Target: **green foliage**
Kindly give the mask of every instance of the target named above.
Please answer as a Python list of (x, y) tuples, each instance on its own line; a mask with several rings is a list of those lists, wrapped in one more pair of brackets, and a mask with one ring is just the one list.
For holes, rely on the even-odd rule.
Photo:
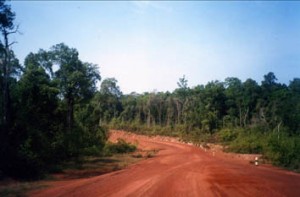
[[(112, 98), (104, 97), (104, 94), (99, 94), (98, 102), (101, 113), (99, 113), (100, 120), (111, 128), (133, 131), (141, 134), (154, 135), (165, 135), (181, 137), (184, 141), (192, 141), (196, 143), (200, 143), (206, 141), (214, 142), (218, 140), (228, 146), (228, 150), (241, 153), (265, 153), (268, 136), (272, 133), (286, 134), (296, 139), (300, 132), (300, 91), (299, 79), (295, 79), (287, 86), (283, 84), (277, 83), (275, 74), (271, 72), (264, 76), (264, 79), (260, 86), (256, 81), (249, 79), (243, 82), (237, 78), (227, 78), (225, 82), (215, 81), (210, 82), (204, 86), (200, 85), (193, 88), (188, 88), (185, 77), (179, 79), (178, 88), (173, 92), (155, 92), (140, 94), (135, 93), (119, 96), (110, 94)], [(116, 83), (108, 83), (113, 87), (117, 87)], [(276, 160), (274, 156), (269, 158)], [(276, 149), (272, 152), (280, 151)], [(279, 165), (283, 165), (282, 161)]]
[(180, 133), (180, 138), (185, 142), (193, 142), (195, 144), (200, 144), (204, 142), (214, 142), (213, 137), (211, 134), (204, 131), (200, 129), (196, 129), (188, 132)]
[(226, 128), (222, 129), (218, 132), (218, 135), (221, 141), (224, 142), (230, 142), (234, 140), (238, 137), (239, 131), (237, 129), (233, 129)]
[(240, 133), (237, 138), (229, 145), (228, 150), (229, 151), (231, 151), (239, 153), (246, 153), (255, 154), (262, 153), (263, 149), (263, 145), (262, 138), (263, 140), (263, 135), (257, 134), (250, 134)]
[(29, 138), (21, 145), (19, 152), (18, 158), (20, 163), (19, 164), (17, 168), (19, 170), (21, 170), (17, 173), (26, 178), (28, 177), (33, 178), (38, 178), (42, 173), (43, 175), (43, 167), (42, 161), (39, 157), (40, 155), (33, 150), (33, 145), (32, 140), (33, 139)]
[(98, 156), (102, 154), (102, 147), (101, 147), (94, 145), (92, 146), (83, 148), (82, 150), (82, 154), (88, 156)]
[(285, 131), (281, 134), (275, 133), (274, 132), (266, 133), (261, 132), (262, 127), (259, 127), (248, 130), (241, 129), (235, 130), (224, 129), (218, 133), (221, 139), (229, 145), (227, 150), (240, 153), (256, 153), (263, 154), (265, 159), (269, 160), (275, 165), (280, 166), (291, 169), (300, 170), (300, 140), (299, 136), (295, 137), (288, 136)]
[(7, 175), (21, 177), (38, 178), (64, 160), (85, 155), (97, 155), (104, 151), (111, 153), (117, 153), (135, 150), (136, 147), (121, 140), (116, 144), (106, 144), (108, 128), (123, 129), (149, 135), (166, 135), (180, 137), (186, 141), (192, 141), (196, 143), (219, 140), (227, 145), (231, 151), (243, 153), (262, 153), (275, 164), (285, 167), (299, 169), (300, 101), (300, 79), (293, 79), (288, 86), (277, 82), (275, 74), (270, 72), (265, 75), (261, 85), (249, 78), (244, 82), (235, 77), (226, 78), (225, 82), (215, 81), (189, 88), (185, 76), (179, 79), (178, 88), (171, 92), (147, 92), (143, 94), (132, 93), (124, 96), (117, 83), (117, 79), (111, 78), (104, 79), (98, 92), (96, 85), (101, 79), (97, 65), (80, 61), (78, 50), (62, 43), (55, 45), (48, 51), (42, 49), (35, 53), (29, 53), (22, 68), (8, 45), (8, 35), (16, 30), (14, 24), (15, 14), (5, 1), (0, 1), (0, 24), (1, 32), (0, 57), (1, 61), (0, 68), (0, 116), (0, 176)]
[(261, 129), (263, 127), (255, 127), (251, 128), (225, 128), (219, 131), (217, 135), (218, 135), (220, 141), (227, 145), (227, 151), (230, 151), (240, 153), (253, 153), (257, 154), (259, 153), (263, 153), (264, 147), (266, 142), (265, 140), (268, 134), (267, 133), (263, 133)]
[(264, 154), (267, 159), (271, 160), (273, 164), (291, 169), (295, 169), (300, 170), (300, 137), (290, 137), (286, 135), (281, 135), (278, 139), (278, 135), (277, 135), (271, 134), (268, 139), (267, 144), (265, 147)]
[(123, 139), (119, 138), (117, 142), (118, 143), (115, 143), (107, 142), (104, 148), (104, 153), (107, 155), (113, 154), (128, 153), (133, 152), (138, 148), (135, 145), (128, 143)]
[[(77, 51), (62, 44), (57, 46), (54, 50), (49, 52), (42, 50), (35, 54), (31, 53), (26, 57), (22, 75), (19, 76), (19, 80), (11, 83), (12, 93), (11, 99), (12, 103), (12, 116), (13, 123), (7, 131), (5, 143), (1, 143), (1, 160), (0, 170), (4, 176), (13, 176), (19, 178), (23, 178), (34, 179), (43, 177), (47, 172), (66, 159), (79, 157), (85, 154), (101, 154), (107, 137), (107, 130), (99, 126), (99, 118), (97, 115), (96, 105), (91, 99), (95, 94), (96, 89), (95, 86), (97, 81), (100, 77), (94, 65), (81, 62), (76, 55)], [(55, 74), (51, 71), (54, 63), (61, 65)], [(61, 58), (58, 63), (56, 58)], [(75, 119), (72, 117), (75, 113)], [(69, 102), (71, 98), (72, 103)], [(5, 152), (9, 154), (2, 154)]]

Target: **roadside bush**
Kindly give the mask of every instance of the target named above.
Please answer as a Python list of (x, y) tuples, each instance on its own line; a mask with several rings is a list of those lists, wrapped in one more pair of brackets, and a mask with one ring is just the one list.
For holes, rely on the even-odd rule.
[(187, 131), (187, 126), (183, 124), (177, 124), (176, 126), (175, 124), (174, 131), (178, 133), (183, 133)]
[(276, 135), (273, 134), (269, 136), (268, 142), (264, 148), (264, 154), (267, 159), (271, 161), (275, 165), (280, 166), (291, 169), (300, 170), (300, 138), (298, 137), (291, 137), (284, 135), (280, 136), (280, 138)]
[(117, 143), (115, 143), (107, 142), (104, 148), (104, 153), (107, 155), (113, 154), (128, 153), (133, 152), (138, 148), (135, 145), (128, 143), (123, 139), (119, 138), (121, 139), (118, 139)]
[(246, 154), (246, 153), (253, 154), (257, 154), (262, 153), (264, 144), (262, 140), (263, 138), (264, 140), (266, 136), (262, 135), (264, 134), (255, 133), (251, 133), (243, 131), (242, 131), (238, 134), (237, 138), (230, 143), (227, 150), (229, 151)]
[(195, 129), (191, 131), (188, 131), (180, 133), (180, 138), (185, 142), (193, 142), (195, 144), (199, 144), (204, 141), (208, 141), (211, 135), (202, 131), (203, 130), (197, 129)]
[(238, 131), (235, 129), (231, 129), (225, 128), (223, 129), (218, 132), (218, 136), (222, 143), (223, 142), (229, 142), (235, 140), (238, 136)]
[(131, 156), (134, 158), (142, 158), (143, 156), (143, 155), (139, 153)]
[(102, 152), (102, 148), (98, 146), (94, 145), (93, 146), (84, 148), (82, 152), (83, 152), (83, 155), (90, 156), (97, 156), (101, 154)]
[(13, 175), (22, 179), (34, 179), (41, 178), (43, 177), (45, 173), (45, 169), (46, 165), (38, 153), (34, 152), (32, 146), (32, 138), (28, 138), (21, 146), (19, 151), (18, 152), (18, 157), (15, 159), (18, 161), (14, 163), (12, 169), (12, 173)]

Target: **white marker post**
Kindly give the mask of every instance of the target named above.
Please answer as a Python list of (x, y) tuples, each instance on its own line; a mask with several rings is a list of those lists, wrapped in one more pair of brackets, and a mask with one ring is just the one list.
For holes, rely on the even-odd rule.
[(255, 157), (255, 165), (258, 166), (258, 157)]

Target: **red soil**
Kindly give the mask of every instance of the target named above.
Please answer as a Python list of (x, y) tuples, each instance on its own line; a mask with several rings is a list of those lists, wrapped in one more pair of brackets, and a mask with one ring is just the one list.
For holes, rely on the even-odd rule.
[(112, 131), (110, 141), (116, 141), (118, 137), (137, 144), (139, 148), (148, 150), (155, 149), (160, 151), (154, 157), (144, 160), (125, 169), (107, 174), (91, 178), (65, 181), (59, 181), (52, 183), (50, 188), (36, 191), (31, 193), (30, 196), (103, 196), (252, 196), (300, 196), (300, 174), (293, 173), (268, 166), (256, 166), (243, 159), (241, 160), (233, 159), (227, 155), (220, 152), (206, 151), (197, 147), (181, 143), (177, 140), (173, 138), (159, 137), (147, 137), (119, 131)]

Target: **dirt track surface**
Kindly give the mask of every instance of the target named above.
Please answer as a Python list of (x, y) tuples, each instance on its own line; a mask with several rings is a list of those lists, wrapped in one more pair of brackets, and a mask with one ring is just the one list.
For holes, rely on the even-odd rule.
[(170, 138), (152, 138), (130, 134), (123, 132), (112, 132), (111, 140), (113, 141), (120, 137), (128, 141), (139, 143), (139, 148), (146, 149), (159, 149), (158, 154), (154, 157), (144, 160), (125, 169), (107, 174), (91, 178), (65, 181), (57, 181), (51, 187), (44, 190), (36, 191), (30, 194), (32, 196), (117, 196), (218, 196), (290, 196), (300, 196), (300, 174), (293, 173), (268, 166), (255, 166), (244, 160), (235, 160), (225, 157), (219, 153), (206, 152), (199, 148), (193, 146), (180, 143)]

